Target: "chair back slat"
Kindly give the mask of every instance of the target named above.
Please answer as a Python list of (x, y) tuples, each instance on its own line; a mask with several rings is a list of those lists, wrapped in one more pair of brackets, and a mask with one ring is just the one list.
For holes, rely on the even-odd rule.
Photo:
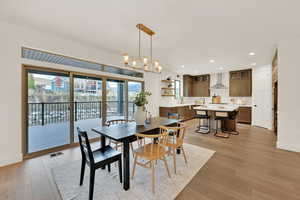
[(109, 126), (119, 124), (127, 123), (128, 121), (129, 120), (121, 119), (117, 119), (113, 120), (110, 120), (106, 122), (106, 125)]
[(224, 112), (218, 111), (216, 113), (215, 111), (215, 116), (218, 117), (228, 117), (228, 112)]
[[(181, 146), (183, 143), (185, 135), (186, 129), (186, 124), (184, 123), (179, 123), (179, 126), (177, 127), (160, 127), (161, 133), (163, 132), (167, 133), (166, 137), (164, 138), (164, 142), (163, 144), (169, 143), (176, 144), (176, 146)], [(171, 133), (173, 134), (168, 134)]]
[(206, 116), (208, 115), (208, 111), (202, 110), (196, 110), (196, 113), (197, 115)]
[(77, 128), (79, 141), (82, 157), (83, 160), (84, 158), (87, 162), (92, 163), (94, 163), (94, 159), (92, 151), (89, 140), (87, 134), (87, 132), (82, 130), (78, 127)]

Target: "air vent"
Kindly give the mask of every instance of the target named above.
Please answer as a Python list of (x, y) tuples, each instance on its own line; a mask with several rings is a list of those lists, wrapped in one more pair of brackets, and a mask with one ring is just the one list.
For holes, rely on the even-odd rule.
[(143, 78), (143, 73), (138, 72), (131, 70), (124, 69), (112, 66), (109, 66), (93, 62), (70, 57), (56, 54), (43, 51), (29, 48), (25, 47), (22, 47), (22, 58), (23, 58), (40, 61), (45, 62), (58, 64), (81, 68), (94, 70), (112, 73), (115, 74), (124, 75), (134, 77)]

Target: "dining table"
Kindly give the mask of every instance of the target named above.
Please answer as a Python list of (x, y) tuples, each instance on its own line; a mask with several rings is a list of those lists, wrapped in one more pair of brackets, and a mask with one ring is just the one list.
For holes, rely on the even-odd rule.
[(114, 140), (123, 144), (123, 186), (124, 190), (130, 190), (130, 143), (131, 143), (137, 140), (136, 133), (151, 134), (155, 134), (159, 133), (159, 126), (171, 126), (175, 124), (181, 120), (175, 119), (170, 119), (162, 117), (155, 117), (151, 118), (150, 122), (146, 123), (143, 125), (138, 125), (134, 122), (130, 122), (119, 124), (108, 126), (101, 126), (92, 128), (93, 133), (94, 132), (101, 135), (101, 147), (104, 147), (106, 144), (106, 138)]

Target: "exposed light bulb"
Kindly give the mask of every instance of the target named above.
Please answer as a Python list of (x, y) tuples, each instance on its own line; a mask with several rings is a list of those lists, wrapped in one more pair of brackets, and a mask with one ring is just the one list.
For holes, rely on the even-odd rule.
[(208, 61), (211, 63), (214, 63), (216, 61), (212, 59)]
[(129, 59), (129, 55), (126, 53), (123, 54), (124, 62), (127, 66)]
[(250, 52), (249, 54), (250, 56), (254, 56), (256, 54), (254, 52)]
[(137, 62), (135, 61), (137, 60), (133, 60), (132, 62), (132, 66), (135, 67)]
[(143, 61), (145, 65), (147, 64), (148, 60), (146, 57), (142, 59), (144, 60)]
[(157, 61), (155, 61), (154, 64), (156, 68), (159, 66), (159, 62)]

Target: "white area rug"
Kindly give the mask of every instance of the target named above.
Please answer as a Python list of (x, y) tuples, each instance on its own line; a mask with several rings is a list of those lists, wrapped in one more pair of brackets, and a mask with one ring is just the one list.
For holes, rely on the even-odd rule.
[[(130, 190), (124, 192), (122, 185), (119, 181), (118, 170), (114, 163), (110, 174), (107, 170), (98, 169), (96, 172), (94, 192), (94, 200), (107, 200), (123, 199), (138, 200), (159, 199), (168, 200), (175, 199), (176, 197), (192, 179), (196, 174), (213, 155), (214, 151), (185, 143), (184, 146), (189, 164), (185, 164), (182, 154), (177, 156), (177, 174), (174, 174), (174, 170), (172, 156), (168, 157), (168, 164), (171, 174), (171, 178), (168, 177), (167, 172), (162, 161), (159, 161), (156, 166), (156, 191), (153, 195), (151, 188), (151, 170), (137, 166), (134, 179), (131, 179), (130, 186), (131, 184)], [(53, 176), (63, 200), (84, 200), (88, 199), (89, 185), (89, 167), (86, 167), (84, 182), (83, 186), (79, 187), (79, 182), (81, 161), (75, 161), (52, 169)]]

